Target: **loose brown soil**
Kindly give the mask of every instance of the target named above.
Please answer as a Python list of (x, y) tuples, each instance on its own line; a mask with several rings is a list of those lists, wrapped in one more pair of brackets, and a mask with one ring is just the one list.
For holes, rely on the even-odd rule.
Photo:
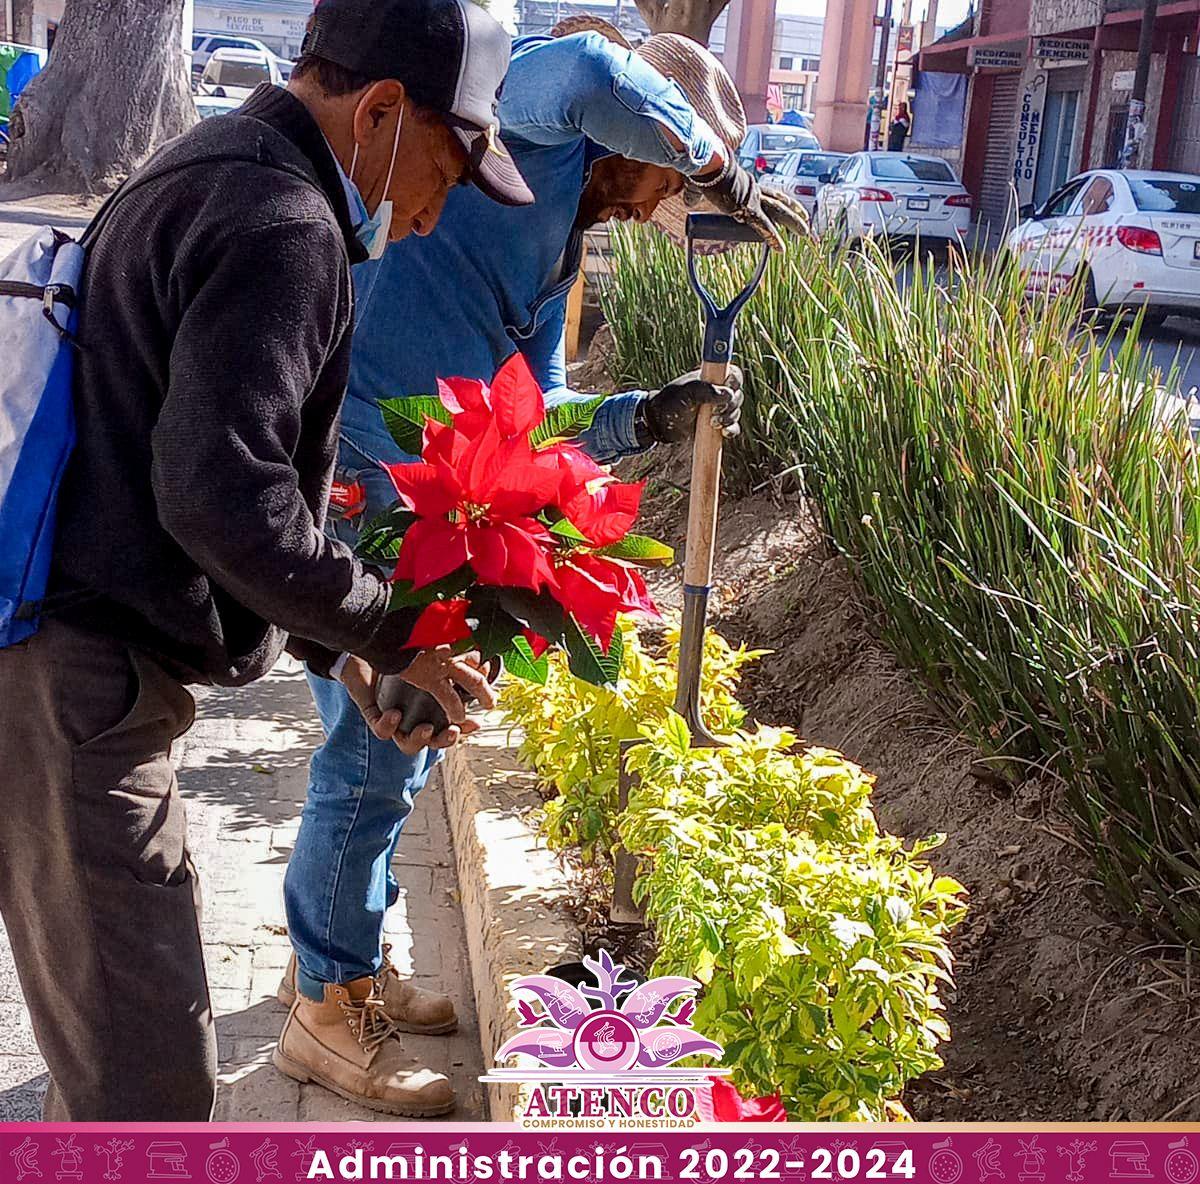
[[(946, 1000), (954, 1038), (945, 1051), (946, 1068), (913, 1084), (905, 1100), (916, 1118), (923, 1121), (1120, 1120), (1200, 1120), (1200, 1042), (1189, 960), (1178, 950), (1154, 946), (1122, 926), (1104, 902), (1058, 803), (1054, 784), (1033, 778), (1011, 790), (988, 774), (977, 753), (950, 722), (933, 711), (917, 685), (876, 638), (872, 620), (843, 561), (830, 554), (803, 500), (756, 496), (722, 507), (716, 624), (730, 638), (774, 650), (746, 679), (743, 698), (758, 721), (794, 726), (808, 743), (839, 749), (878, 777), (875, 803), (882, 826), (903, 836), (948, 835), (933, 862), (968, 886), (972, 908), (954, 940), (957, 988)], [(649, 530), (682, 548), (685, 468), (654, 461), (648, 494)], [(659, 603), (678, 601), (677, 571), (658, 581)]]

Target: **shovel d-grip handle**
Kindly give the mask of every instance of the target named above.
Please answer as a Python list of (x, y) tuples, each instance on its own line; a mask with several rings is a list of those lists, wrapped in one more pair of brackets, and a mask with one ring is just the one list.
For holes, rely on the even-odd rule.
[[(699, 699), (705, 627), (713, 570), (723, 439), (719, 425), (714, 422), (711, 410), (703, 407), (696, 420), (684, 566), (684, 595), (675, 708), (688, 725), (694, 746), (720, 746), (722, 742), (708, 731), (700, 715)], [(725, 215), (691, 215), (687, 222), (688, 272), (704, 314), (704, 337), (701, 379), (719, 386), (726, 381), (732, 354), (736, 318), (762, 279), (770, 249), (751, 228)], [(701, 280), (696, 265), (696, 242), (750, 242), (760, 244), (761, 252), (756, 269), (745, 286), (729, 304), (720, 308)]]

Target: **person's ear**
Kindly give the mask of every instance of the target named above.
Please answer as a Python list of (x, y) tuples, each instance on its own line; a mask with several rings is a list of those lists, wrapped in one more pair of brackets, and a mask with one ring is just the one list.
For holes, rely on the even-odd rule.
[(354, 142), (366, 145), (383, 123), (391, 123), (406, 100), (406, 92), (402, 83), (397, 80), (382, 80), (374, 83), (364, 91), (356, 107), (354, 117)]

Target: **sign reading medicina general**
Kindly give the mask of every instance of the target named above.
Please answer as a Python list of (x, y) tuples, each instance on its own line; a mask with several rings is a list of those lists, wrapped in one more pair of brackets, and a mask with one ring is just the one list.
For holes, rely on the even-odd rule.
[(1011, 69), (1020, 68), (1024, 63), (1024, 56), (1020, 51), (979, 46), (968, 47), (968, 64), (978, 69)]
[(1033, 57), (1048, 63), (1061, 62), (1077, 63), (1090, 61), (1091, 43), (1085, 40), (1046, 36), (1034, 38)]

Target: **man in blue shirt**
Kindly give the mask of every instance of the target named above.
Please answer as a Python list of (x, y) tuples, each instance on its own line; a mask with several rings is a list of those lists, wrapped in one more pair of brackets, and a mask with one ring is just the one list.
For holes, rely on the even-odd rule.
[[(516, 41), (498, 109), (504, 143), (537, 201), (532, 207), (500, 209), (461, 187), (450, 194), (436, 234), (391, 246), (381, 260), (355, 269), (358, 311), (349, 387), (342, 414), (341, 459), (344, 479), (366, 491), (365, 508), (334, 527), (350, 543), (358, 527), (397, 498), (381, 464), (405, 460), (383, 426), (378, 399), (435, 392), (437, 377), (463, 376), (489, 379), (512, 352), (521, 351), (551, 404), (576, 397), (567, 389), (563, 341), (566, 298), (578, 275), (585, 229), (608, 220), (654, 221), (670, 233), (683, 230), (685, 184), (717, 208), (740, 217), (778, 246), (773, 219), (796, 228), (795, 212), (762, 193), (736, 160), (746, 121), (736, 89), (721, 65), (698, 44), (673, 33), (654, 36), (635, 52), (606, 23), (582, 17), (553, 34)], [(327, 738), (312, 760), (308, 799), (285, 885), (289, 930), (298, 958), (279, 989), (281, 1000), (320, 998), (325, 985), (375, 974), (385, 1021), (399, 1031), (437, 1034), (455, 1029), (453, 1001), (400, 979), (381, 946), (383, 914), (399, 893), (388, 866), (402, 826), (436, 759), (436, 750), (458, 739), (459, 727), (435, 737), (424, 727), (394, 743), (376, 738), (352, 699), (378, 720), (366, 683), (370, 672), (352, 659), (338, 682), (309, 676)], [(655, 392), (614, 394), (603, 403), (581, 441), (595, 459), (606, 463), (662, 443), (690, 439), (699, 407), (715, 403), (718, 422), (731, 434), (736, 431), (740, 393), (710, 386), (693, 372)]]

